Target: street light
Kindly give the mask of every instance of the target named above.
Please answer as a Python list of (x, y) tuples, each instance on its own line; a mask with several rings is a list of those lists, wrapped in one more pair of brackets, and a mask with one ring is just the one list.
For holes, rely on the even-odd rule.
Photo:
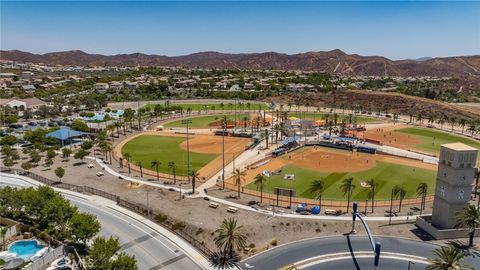
[(408, 264), (408, 270), (410, 270), (411, 266), (411, 265), (415, 265), (415, 262), (409, 261)]
[(190, 166), (189, 149), (189, 124), (193, 123), (191, 119), (184, 119), (186, 120), (182, 120), (182, 124), (184, 124), (186, 125), (187, 133), (187, 179), (190, 184)]

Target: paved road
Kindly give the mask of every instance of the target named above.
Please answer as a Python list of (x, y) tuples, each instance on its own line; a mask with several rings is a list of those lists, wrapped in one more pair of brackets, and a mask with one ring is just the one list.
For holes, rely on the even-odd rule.
[[(308, 270), (331, 269), (343, 270), (344, 269), (353, 270), (372, 269), (372, 258), (358, 258), (355, 260), (349, 259), (334, 261), (326, 262), (321, 264), (321, 268), (319, 265), (313, 265), (301, 269)], [(408, 270), (408, 261), (397, 260), (389, 259), (383, 259), (381, 265), (379, 265), (379, 269), (393, 270), (397, 269)], [(411, 270), (424, 270), (427, 264), (418, 263), (418, 262), (409, 266)], [(383, 266), (387, 265), (388, 268)]]
[[(123, 214), (102, 204), (89, 201), (79, 197), (64, 194), (65, 197), (78, 207), (80, 211), (92, 213), (96, 215), (102, 226), (99, 235), (118, 237), (121, 245), (121, 250), (136, 257), (139, 268), (143, 270), (158, 269), (176, 269), (180, 270), (185, 269), (201, 269), (174, 244), (151, 228), (130, 217)], [(16, 186), (20, 187), (33, 186), (28, 182), (20, 182), (21, 180), (2, 176), (0, 186)]]
[[(339, 236), (311, 239), (291, 243), (274, 248), (242, 261), (241, 265), (242, 269), (260, 269), (264, 270), (275, 269), (310, 258), (328, 254), (345, 253), (367, 252), (371, 251), (371, 245), (366, 235), (355, 235), (351, 236)], [(411, 255), (427, 258), (433, 256), (431, 251), (439, 246), (424, 242), (381, 236), (383, 237), (375, 237), (375, 241), (380, 241), (382, 245), (382, 252), (386, 252)], [(344, 267), (349, 262), (341, 259), (338, 263), (330, 262), (329, 266), (335, 266), (337, 270), (349, 269), (355, 269), (350, 266)], [(476, 267), (476, 269), (480, 269), (480, 258), (476, 258), (468, 257), (465, 262)], [(380, 269), (399, 269), (392, 266), (386, 265), (392, 261), (380, 259), (380, 263), (383, 267)], [(335, 269), (322, 266), (321, 269), (331, 269)], [(252, 268), (247, 267), (246, 264), (254, 267)], [(320, 269), (317, 267), (308, 269)]]

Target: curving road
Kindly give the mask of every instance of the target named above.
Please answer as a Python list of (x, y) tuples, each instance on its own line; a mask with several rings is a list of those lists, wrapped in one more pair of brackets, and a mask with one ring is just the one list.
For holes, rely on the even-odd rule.
[[(338, 236), (309, 239), (286, 244), (263, 252), (242, 261), (241, 266), (242, 269), (251, 269), (274, 270), (305, 260), (324, 255), (331, 254), (330, 259), (321, 263), (322, 267), (317, 263), (308, 264), (304, 269), (336, 269), (340, 270), (347, 269), (368, 269), (373, 267), (373, 259), (358, 256), (358, 254), (372, 251), (372, 247), (366, 235), (352, 235), (348, 236)], [(382, 245), (381, 253), (399, 254), (424, 260), (433, 256), (432, 252), (438, 245), (417, 241), (400, 238), (381, 236), (375, 236), (375, 241), (380, 241)], [(390, 259), (380, 257), (380, 269), (406, 269), (408, 265), (408, 259), (404, 260)], [(477, 255), (476, 259), (468, 256), (464, 262), (471, 265), (480, 270), (480, 260)], [(424, 263), (418, 262), (416, 268), (412, 267), (411, 269), (416, 269)], [(347, 258), (341, 257), (340, 254), (348, 254)], [(403, 266), (398, 268), (399, 264)], [(356, 258), (356, 253), (359, 258)]]
[[(119, 239), (121, 246), (121, 250), (136, 257), (137, 262), (139, 269), (145, 270), (164, 269), (176, 269), (180, 270), (187, 269), (202, 269), (182, 251), (182, 249), (155, 230), (132, 218), (110, 207), (104, 203), (89, 200), (69, 194), (64, 194), (65, 198), (71, 201), (81, 211), (95, 214), (102, 226), (99, 236), (113, 236)], [(33, 186), (31, 183), (25, 182), (17, 178), (2, 175), (0, 183), (0, 186), (5, 186), (24, 187)]]

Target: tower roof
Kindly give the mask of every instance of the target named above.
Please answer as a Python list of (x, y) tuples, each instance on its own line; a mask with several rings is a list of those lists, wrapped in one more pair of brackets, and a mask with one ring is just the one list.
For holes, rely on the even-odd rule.
[(443, 144), (442, 147), (448, 148), (457, 151), (477, 151), (479, 150), (475, 148), (470, 146), (463, 143), (457, 142), (458, 143), (453, 143)]

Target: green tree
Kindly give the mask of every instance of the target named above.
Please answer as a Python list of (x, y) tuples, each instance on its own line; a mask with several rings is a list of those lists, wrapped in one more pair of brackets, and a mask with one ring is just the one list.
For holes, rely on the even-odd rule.
[(349, 211), (349, 209), (351, 197), (354, 189), (355, 189), (355, 185), (353, 183), (353, 178), (351, 177), (343, 180), (342, 180), (341, 184), (340, 189), (343, 193), (344, 196), (347, 195), (347, 214)]
[(48, 168), (49, 167), (52, 165), (53, 165), (54, 162), (53, 159), (49, 158), (48, 157), (45, 161), (44, 166)]
[(48, 159), (52, 159), (55, 158), (56, 154), (54, 150), (53, 149), (49, 149), (47, 152), (47, 157)]
[(420, 214), (420, 216), (425, 208), (425, 199), (427, 195), (428, 191), (428, 184), (424, 182), (420, 182), (422, 183), (419, 183), (416, 190), (417, 194), (417, 196), (421, 197)]
[[(0, 250), (3, 250), (3, 247), (5, 243), (5, 237), (8, 230), (8, 228), (6, 227), (1, 227), (0, 230), (0, 235), (2, 239), (2, 246), (0, 246)], [(1, 263), (0, 266), (2, 265)]]
[(21, 164), (21, 167), (22, 169), (27, 171), (31, 169), (33, 166), (30, 162), (25, 162)]
[(168, 164), (168, 168), (172, 170), (173, 175), (174, 179), (174, 186), (176, 183), (176, 166), (174, 161), (170, 161)]
[(247, 241), (247, 237), (243, 230), (243, 226), (237, 224), (237, 220), (233, 218), (224, 219), (221, 224), (219, 228), (215, 232), (216, 236), (214, 238), (214, 242), (218, 249), (225, 254), (233, 254), (236, 250), (241, 251), (246, 245)]
[(84, 121), (80, 120), (77, 119), (77, 120), (72, 121), (71, 125), (71, 129), (78, 131), (84, 132), (88, 132), (89, 131), (89, 127), (88, 126)]
[(83, 159), (90, 154), (90, 152), (83, 149), (78, 150), (74, 155), (75, 160), (76, 159), (80, 159), (83, 163)]
[(136, 260), (134, 256), (132, 254), (131, 256), (125, 253), (126, 252), (122, 252), (116, 256), (116, 259), (111, 262), (111, 269), (114, 270), (138, 270), (138, 268)]
[(7, 158), (3, 160), (3, 165), (6, 167), (12, 167), (14, 164), (13, 160), (11, 158)]
[(369, 189), (368, 198), (371, 199), (372, 214), (373, 212), (374, 214), (374, 206), (376, 190), (377, 185), (376, 181), (372, 178), (373, 179), (367, 180), (367, 184), (369, 187)]
[(5, 143), (2, 147), (1, 151), (3, 155), (8, 156), (6, 157), (10, 156), (10, 155), (12, 151), (11, 147), (9, 146), (11, 145), (6, 144)]
[(92, 148), (93, 146), (93, 142), (89, 140), (88, 141), (84, 141), (81, 145), (81, 149), (86, 150), (88, 150)]
[(469, 206), (464, 208), (464, 209), (457, 213), (456, 219), (457, 219), (456, 227), (459, 228), (467, 228), (469, 233), (469, 247), (473, 247), (473, 241), (475, 234), (475, 232), (476, 228), (480, 227), (480, 210), (473, 205), (469, 205)]
[(428, 259), (429, 265), (424, 269), (429, 270), (454, 270), (475, 269), (472, 267), (467, 265), (463, 265), (462, 262), (465, 256), (462, 251), (452, 246), (442, 246), (442, 247), (435, 249), (433, 252), (436, 257)]
[(264, 185), (267, 180), (267, 179), (264, 175), (260, 173), (255, 176), (254, 182), (255, 186), (256, 184), (257, 190), (260, 189), (260, 203), (264, 202), (263, 201), (263, 189)]
[(237, 198), (240, 199), (240, 190), (241, 184), (244, 180), (244, 178), (246, 174), (245, 172), (241, 172), (239, 169), (235, 169), (234, 173), (233, 174), (235, 181), (236, 186), (237, 184)]
[(240, 262), (240, 257), (238, 253), (237, 252), (217, 251), (218, 252), (213, 252), (209, 257), (209, 262), (211, 266), (215, 269), (233, 269), (238, 266), (239, 260)]
[(57, 167), (55, 170), (55, 175), (61, 180), (65, 174), (65, 172), (64, 168), (60, 167)]
[(66, 159), (69, 158), (72, 153), (72, 150), (68, 148), (62, 148), (62, 157)]
[(162, 163), (156, 160), (152, 160), (154, 161), (151, 161), (151, 168), (155, 167), (156, 171), (157, 181), (159, 181), (159, 167), (161, 164)]
[(395, 198), (399, 198), (400, 199), (399, 204), (399, 208), (398, 212), (401, 212), (402, 203), (404, 198), (405, 198), (406, 194), (406, 189), (402, 186), (398, 184), (393, 187), (393, 194)]
[(32, 150), (32, 152), (31, 150), (29, 154), (30, 156), (30, 162), (34, 163), (38, 163), (41, 159), (41, 157), (38, 151), (34, 150)]
[(69, 227), (71, 231), (71, 235), (73, 240), (82, 242), (86, 246), (87, 241), (96, 235), (100, 230), (101, 226), (97, 219), (95, 215), (88, 213), (84, 213), (78, 212), (73, 215), (69, 221)]
[(313, 194), (315, 199), (319, 201), (319, 206), (321, 210), (322, 204), (322, 197), (325, 187), (324, 181), (319, 179), (315, 179), (317, 180), (312, 181), (311, 186), (310, 184), (309, 192)]
[(16, 144), (17, 142), (18, 144), (18, 141), (16, 137), (12, 135), (8, 135), (1, 138), (3, 139), (0, 140), (0, 144), (3, 145), (5, 145), (6, 144), (11, 146)]

